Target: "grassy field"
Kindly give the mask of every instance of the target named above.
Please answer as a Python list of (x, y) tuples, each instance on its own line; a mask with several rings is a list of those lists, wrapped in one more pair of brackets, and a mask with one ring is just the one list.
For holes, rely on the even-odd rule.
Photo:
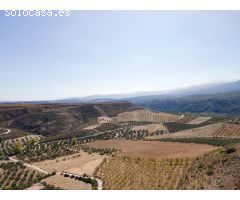
[(125, 156), (116, 156), (104, 163), (98, 172), (97, 175), (103, 179), (103, 188), (110, 190), (142, 190), (165, 189), (176, 189), (179, 183), (180, 179), (185, 173), (188, 169), (191, 163), (191, 161), (187, 159), (163, 159), (159, 160), (142, 158), (136, 158)]

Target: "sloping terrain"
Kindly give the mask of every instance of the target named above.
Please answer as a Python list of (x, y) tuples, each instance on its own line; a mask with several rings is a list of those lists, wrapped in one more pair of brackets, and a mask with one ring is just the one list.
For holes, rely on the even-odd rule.
[(181, 180), (179, 184), (179, 189), (227, 189), (229, 190), (240, 189), (240, 145), (236, 145), (238, 146), (225, 148), (224, 150), (220, 150), (213, 153), (200, 158), (196, 160), (185, 174)]
[(238, 91), (227, 93), (223, 93), (207, 95), (197, 95), (193, 96), (181, 97), (163, 99), (156, 97), (152, 100), (148, 101), (147, 98), (144, 102), (138, 103), (140, 106), (157, 111), (162, 112), (170, 112), (183, 113), (187, 112), (196, 113), (207, 113), (222, 114), (226, 115), (231, 114), (239, 114), (240, 106), (240, 92), (238, 89)]
[(156, 113), (146, 110), (139, 110), (131, 112), (126, 112), (120, 113), (117, 117), (117, 121), (120, 122), (128, 122), (132, 121), (145, 122), (154, 122), (161, 123), (171, 121), (175, 121), (179, 119), (180, 117), (181, 116), (165, 113)]
[(222, 129), (223, 124), (221, 123), (218, 123), (210, 125), (200, 127), (177, 132), (169, 134), (165, 134), (156, 136), (151, 136), (147, 138), (149, 139), (165, 138), (169, 138), (186, 137), (209, 137), (216, 136), (215, 134), (218, 130)]
[(39, 134), (46, 136), (63, 133), (62, 134), (76, 133), (82, 130), (82, 128), (97, 122), (97, 118), (103, 114), (111, 117), (125, 111), (131, 111), (135, 110), (139, 108), (130, 103), (104, 103), (100, 104), (92, 104), (70, 105), (57, 104), (51, 105), (41, 105), (31, 106), (25, 105), (17, 106), (15, 105), (12, 107), (8, 105), (6, 110), (4, 105), (0, 111), (0, 120), (1, 124), (5, 127), (17, 128), (26, 131)]
[(227, 123), (216, 123), (214, 124), (208, 125), (191, 129), (186, 130), (173, 133), (169, 134), (165, 134), (156, 136), (152, 136), (148, 137), (148, 139), (167, 138), (177, 138), (190, 137), (188, 138), (197, 137), (216, 137), (235, 138), (239, 138), (240, 136), (240, 126), (239, 124)]

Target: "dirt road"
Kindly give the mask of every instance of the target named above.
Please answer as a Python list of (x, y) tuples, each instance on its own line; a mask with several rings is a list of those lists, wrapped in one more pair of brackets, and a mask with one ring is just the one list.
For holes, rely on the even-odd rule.
[[(45, 174), (50, 174), (50, 173), (36, 166), (25, 163), (22, 164), (25, 166), (31, 168)], [(14, 162), (18, 162), (20, 161), (14, 158), (10, 157), (9, 158), (10, 160)]]

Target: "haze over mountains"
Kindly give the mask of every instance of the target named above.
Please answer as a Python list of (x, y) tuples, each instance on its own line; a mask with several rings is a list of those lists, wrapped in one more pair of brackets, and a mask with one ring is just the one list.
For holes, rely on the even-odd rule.
[[(10, 103), (72, 103), (70, 104), (79, 103), (97, 103), (113, 101), (129, 101), (135, 103), (142, 103), (147, 101), (173, 99), (196, 95), (212, 95), (220, 93), (239, 92), (240, 90), (240, 80), (238, 81), (230, 82), (226, 82), (212, 83), (194, 86), (163, 91), (157, 91), (139, 92), (127, 94), (119, 94), (99, 95), (95, 95), (78, 98), (78, 97), (62, 99), (55, 100), (37, 101), (18, 101), (20, 102), (15, 101)], [(3, 103), (9, 103), (8, 101)]]

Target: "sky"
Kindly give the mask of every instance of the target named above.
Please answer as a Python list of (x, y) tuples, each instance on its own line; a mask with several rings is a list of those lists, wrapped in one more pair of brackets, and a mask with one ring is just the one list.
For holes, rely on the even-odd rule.
[(48, 100), (75, 97), (79, 97), (97, 94), (106, 94), (127, 93), (143, 91), (158, 91), (213, 82), (240, 80), (240, 11), (71, 11), (70, 16), (60, 17), (7, 17), (2, 10), (0, 16), (0, 101), (33, 100)]

